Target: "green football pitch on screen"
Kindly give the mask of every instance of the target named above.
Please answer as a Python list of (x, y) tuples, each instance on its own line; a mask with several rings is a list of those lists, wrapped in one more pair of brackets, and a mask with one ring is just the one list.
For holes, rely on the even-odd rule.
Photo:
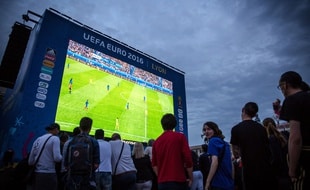
[(93, 135), (96, 129), (103, 129), (105, 132), (105, 137), (110, 137), (115, 132), (120, 133), (123, 140), (128, 140), (146, 142), (151, 138), (156, 139), (163, 131), (159, 121), (164, 113), (173, 113), (173, 96), (149, 88), (130, 81), (125, 77), (122, 78), (78, 61), (71, 58), (67, 57), (64, 69), (57, 109), (55, 121), (60, 124), (62, 131), (72, 132), (74, 128), (78, 126), (81, 118), (85, 116), (89, 117), (93, 119), (93, 126), (90, 134)]

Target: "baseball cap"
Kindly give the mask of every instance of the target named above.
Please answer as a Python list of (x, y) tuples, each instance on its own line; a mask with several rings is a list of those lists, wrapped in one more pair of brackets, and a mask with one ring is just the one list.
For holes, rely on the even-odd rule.
[(53, 123), (51, 124), (44, 129), (48, 131), (58, 128), (57, 129), (59, 130), (60, 129), (60, 125), (56, 123)]

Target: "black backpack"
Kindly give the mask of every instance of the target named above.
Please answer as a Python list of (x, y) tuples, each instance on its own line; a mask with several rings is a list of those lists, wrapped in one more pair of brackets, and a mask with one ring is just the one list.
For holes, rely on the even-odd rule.
[(87, 135), (82, 133), (73, 138), (70, 142), (68, 146), (68, 158), (69, 174), (78, 175), (91, 175), (92, 171), (92, 152), (93, 146), (91, 138)]

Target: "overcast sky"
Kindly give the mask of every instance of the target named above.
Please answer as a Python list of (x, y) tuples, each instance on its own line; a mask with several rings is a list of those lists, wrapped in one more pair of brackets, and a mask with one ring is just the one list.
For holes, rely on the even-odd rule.
[(22, 15), (30, 10), (41, 15), (48, 8), (53, 8), (101, 32), (110, 36), (185, 72), (189, 141), (190, 145), (202, 144), (201, 132), (202, 124), (207, 121), (214, 121), (219, 125), (226, 137), (225, 141), (230, 141), (230, 129), (241, 120), (241, 108), (247, 101), (255, 101), (259, 106), (259, 117), (262, 119), (273, 116), (272, 102), (277, 98), (284, 100), (281, 92), (276, 88), (280, 76), (284, 71), (293, 70), (299, 72), (307, 83), (310, 84), (310, 0), (168, 0), (158, 0), (154, 1), (144, 0), (48, 0), (41, 1), (34, 0), (0, 0), (0, 25), (1, 32), (0, 41), (0, 58), (2, 59), (12, 26), (16, 21), (22, 22)]

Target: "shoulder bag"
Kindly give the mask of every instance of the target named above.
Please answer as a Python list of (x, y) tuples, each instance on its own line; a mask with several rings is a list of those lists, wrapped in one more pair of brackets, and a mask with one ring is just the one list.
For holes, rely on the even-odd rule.
[(50, 135), (44, 143), (42, 149), (41, 149), (37, 159), (36, 160), (34, 164), (35, 165), (29, 165), (28, 167), (28, 171), (25, 177), (24, 181), (28, 184), (32, 184), (32, 183), (34, 179), (34, 177), (36, 165), (37, 164), (42, 153), (47, 142), (53, 135), (51, 135), (51, 137)]
[(111, 176), (115, 176), (116, 174), (117, 167), (122, 154), (124, 146), (124, 142), (122, 142), (122, 146), (121, 151), (115, 166), (113, 175)]

